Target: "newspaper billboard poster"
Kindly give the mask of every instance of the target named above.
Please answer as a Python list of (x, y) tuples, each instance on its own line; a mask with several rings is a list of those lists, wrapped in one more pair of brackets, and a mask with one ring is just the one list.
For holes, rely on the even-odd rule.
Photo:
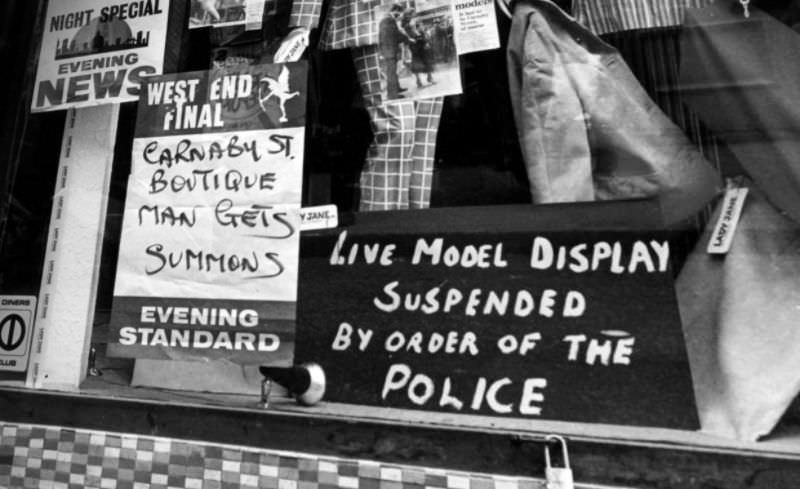
[(150, 77), (144, 85), (139, 105), (112, 309), (109, 355), (161, 359), (225, 359), (244, 364), (290, 364), (293, 358), (297, 286), (307, 67), (304, 62), (251, 66)]
[(140, 84), (145, 77), (162, 73), (169, 6), (169, 0), (62, 0), (48, 2), (31, 110), (40, 112), (137, 100)]

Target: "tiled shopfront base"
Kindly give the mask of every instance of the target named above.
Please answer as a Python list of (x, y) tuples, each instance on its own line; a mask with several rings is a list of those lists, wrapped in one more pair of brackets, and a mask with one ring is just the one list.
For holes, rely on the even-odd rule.
[(471, 489), (545, 489), (542, 480), (467, 473), (358, 460), (351, 460), (233, 446), (220, 446), (179, 440), (48, 427), (0, 423), (0, 488), (47, 488), (80, 489), (85, 488), (152, 489), (234, 489)]

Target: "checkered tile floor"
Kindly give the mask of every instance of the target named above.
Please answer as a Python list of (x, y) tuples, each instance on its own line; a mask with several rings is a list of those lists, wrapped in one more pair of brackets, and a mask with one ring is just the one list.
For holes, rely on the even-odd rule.
[(336, 489), (545, 489), (541, 480), (472, 474), (417, 467), (385, 464), (366, 461), (315, 457), (310, 455), (206, 444), (158, 438), (25, 425), (12, 425), (0, 423), (0, 488), (111, 489)]

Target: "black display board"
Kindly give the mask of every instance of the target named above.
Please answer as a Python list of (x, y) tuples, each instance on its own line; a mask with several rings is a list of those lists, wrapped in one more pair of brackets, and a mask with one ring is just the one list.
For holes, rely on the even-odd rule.
[(296, 360), (320, 362), (328, 377), (327, 401), (456, 413), (569, 421), (698, 429), (689, 365), (673, 285), (678, 233), (657, 228), (659, 208), (650, 201), (616, 203), (468, 208), (359, 214), (349, 226), (307, 234), (302, 238)]

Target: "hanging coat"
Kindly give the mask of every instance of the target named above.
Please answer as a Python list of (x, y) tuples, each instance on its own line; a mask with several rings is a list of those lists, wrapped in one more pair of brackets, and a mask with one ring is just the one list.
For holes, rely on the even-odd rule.
[(658, 107), (649, 97), (615, 49), (602, 41), (548, 0), (527, 0), (516, 3), (508, 47), (509, 82), (515, 119), (534, 203), (549, 203), (659, 197), (662, 208), (664, 224), (672, 224), (698, 213), (718, 191), (718, 178), (715, 171), (683, 133)]

